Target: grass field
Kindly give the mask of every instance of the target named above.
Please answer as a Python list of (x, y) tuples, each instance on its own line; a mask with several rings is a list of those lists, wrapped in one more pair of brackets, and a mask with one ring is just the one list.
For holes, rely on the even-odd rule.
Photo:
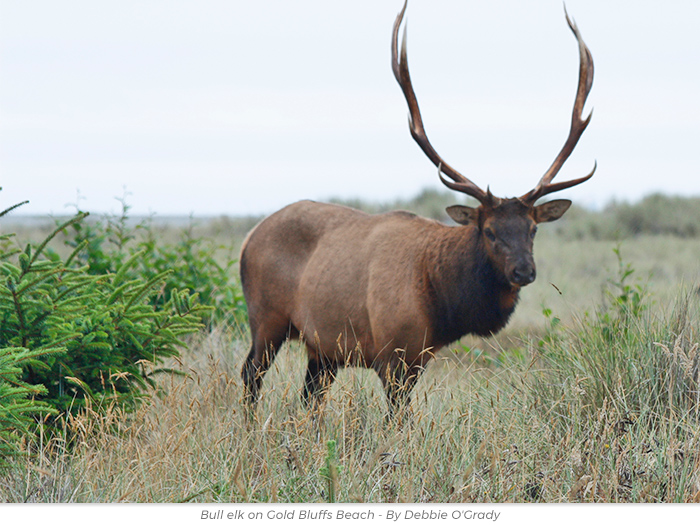
[[(220, 326), (194, 337), (174, 366), (185, 374), (160, 377), (160, 391), (134, 413), (90, 411), (68, 419), (63, 434), (25, 443), (28, 454), (0, 476), (0, 500), (12, 502), (533, 502), (593, 501), (598, 502), (700, 502), (700, 391), (698, 387), (700, 324), (700, 241), (672, 236), (638, 236), (621, 242), (559, 236), (544, 226), (536, 241), (537, 281), (525, 289), (510, 326), (494, 339), (467, 338), (441, 351), (424, 373), (413, 395), (411, 420), (405, 423), (387, 422), (384, 394), (374, 372), (352, 369), (341, 371), (320, 414), (308, 414), (299, 398), (306, 358), (298, 342), (287, 344), (265, 379), (261, 401), (252, 417), (243, 409), (240, 368), (250, 342), (245, 326)], [(201, 228), (201, 234), (221, 238), (230, 237), (232, 225), (220, 220)]]

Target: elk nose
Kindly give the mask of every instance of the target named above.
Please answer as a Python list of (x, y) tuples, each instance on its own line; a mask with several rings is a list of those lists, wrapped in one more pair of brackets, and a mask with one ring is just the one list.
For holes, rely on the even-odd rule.
[(527, 285), (531, 283), (535, 280), (536, 275), (536, 271), (534, 266), (526, 265), (528, 266), (518, 267), (514, 268), (512, 272), (511, 279), (512, 284), (523, 286)]

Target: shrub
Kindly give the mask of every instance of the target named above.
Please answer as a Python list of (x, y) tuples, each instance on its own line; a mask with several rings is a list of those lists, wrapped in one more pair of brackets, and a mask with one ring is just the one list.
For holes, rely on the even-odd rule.
[(144, 250), (145, 254), (135, 269), (136, 273), (148, 278), (167, 270), (171, 271), (159, 296), (155, 305), (159, 306), (169, 300), (175, 290), (189, 289), (197, 293), (201, 304), (212, 307), (205, 320), (209, 326), (224, 323), (240, 323), (246, 319), (246, 308), (241, 287), (234, 266), (238, 261), (230, 256), (231, 250), (202, 238), (194, 237), (191, 228), (183, 230), (177, 242), (168, 244), (161, 242), (151, 228), (146, 228), (147, 238), (138, 243), (139, 249)]
[(31, 435), (31, 426), (37, 416), (44, 414), (56, 414), (46, 403), (37, 401), (35, 397), (46, 393), (46, 389), (41, 385), (31, 385), (21, 380), (22, 367), (49, 354), (65, 352), (63, 348), (48, 348), (32, 351), (25, 348), (10, 348), (0, 348), (0, 468), (5, 468), (7, 464), (6, 458), (19, 455), (20, 451), (19, 442), (22, 436)]
[(149, 280), (168, 271), (159, 293), (151, 296), (151, 304), (158, 309), (163, 308), (172, 298), (174, 292), (188, 290), (190, 294), (196, 293), (200, 304), (211, 307), (205, 315), (204, 320), (208, 326), (224, 322), (243, 322), (247, 313), (241, 287), (233, 267), (238, 261), (231, 256), (231, 249), (217, 244), (207, 239), (195, 237), (192, 232), (192, 224), (181, 232), (180, 237), (176, 242), (166, 242), (155, 228), (150, 220), (144, 220), (135, 225), (128, 215), (129, 207), (122, 198), (122, 215), (103, 218), (94, 222), (81, 221), (72, 223), (66, 231), (65, 244), (72, 249), (84, 244), (85, 248), (77, 255), (77, 259), (87, 265), (87, 274), (100, 275), (116, 273), (126, 260), (141, 252), (126, 271), (128, 278)]
[(587, 238), (602, 240), (618, 240), (643, 235), (666, 235), (683, 238), (697, 238), (700, 234), (700, 197), (690, 197), (670, 196), (659, 194), (650, 194), (637, 203), (617, 202), (613, 201), (599, 211), (590, 211), (574, 206), (556, 226), (556, 231), (563, 236), (576, 239)]
[[(4, 285), (0, 291), (0, 347), (28, 348), (34, 358), (23, 363), (23, 382), (45, 390), (45, 402), (60, 412), (76, 410), (87, 402), (99, 407), (115, 402), (126, 407), (132, 406), (144, 394), (141, 387), (154, 386), (154, 375), (165, 358), (175, 356), (184, 344), (182, 337), (201, 328), (201, 315), (208, 309), (198, 304), (196, 294), (173, 289), (168, 300), (155, 309), (153, 303), (171, 272), (163, 271), (147, 278), (133, 275), (133, 269), (147, 257), (145, 250), (136, 252), (115, 266), (114, 273), (90, 274), (90, 267), (79, 264), (81, 252), (87, 247), (88, 239), (82, 241), (64, 261), (55, 251), (46, 251), (47, 244), (60, 232), (81, 223), (87, 214), (79, 214), (74, 218), (58, 226), (37, 248), (28, 243), (24, 250), (4, 259), (0, 265), (0, 277)], [(56, 348), (65, 349), (63, 353), (45, 352)]]
[(653, 194), (643, 198), (638, 204), (618, 204), (611, 207), (617, 222), (628, 235), (648, 234), (659, 235), (671, 235), (686, 238), (694, 238), (700, 236), (700, 198), (690, 198)]
[[(18, 444), (21, 436), (30, 434), (30, 427), (34, 417), (44, 414), (53, 412), (46, 404), (36, 401), (35, 397), (45, 393), (46, 389), (40, 385), (31, 385), (21, 380), (22, 367), (42, 357), (64, 351), (61, 347), (50, 346), (32, 351), (21, 347), (5, 347), (0, 343), (0, 469), (7, 466), (6, 458), (18, 455), (20, 451)], [(0, 244), (3, 248), (0, 252), (0, 262), (16, 254), (15, 250), (8, 249), (8, 241), (11, 235), (1, 235)], [(1, 212), (1, 217), (22, 204), (18, 204)]]

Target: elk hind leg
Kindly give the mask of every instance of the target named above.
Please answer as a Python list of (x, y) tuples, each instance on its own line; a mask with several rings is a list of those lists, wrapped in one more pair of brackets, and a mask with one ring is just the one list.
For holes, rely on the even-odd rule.
[(275, 330), (270, 337), (270, 331), (262, 330), (254, 330), (251, 324), (251, 332), (253, 333), (251, 349), (242, 367), (241, 374), (244, 383), (245, 393), (245, 400), (248, 405), (253, 405), (257, 402), (264, 375), (272, 364), (282, 344), (288, 338), (288, 332), (287, 328)]

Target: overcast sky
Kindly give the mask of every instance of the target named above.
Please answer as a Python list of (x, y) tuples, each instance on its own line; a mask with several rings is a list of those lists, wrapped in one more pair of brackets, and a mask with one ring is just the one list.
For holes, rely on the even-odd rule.
[[(0, 208), (29, 198), (24, 214), (68, 213), (80, 194), (81, 208), (99, 212), (118, 211), (117, 198), (127, 191), (135, 214), (265, 214), (302, 198), (358, 197), (379, 201), (412, 196), (425, 187), (441, 188), (436, 171), (408, 134), (406, 104), (390, 70), (390, 33), (402, 0), (249, 0), (0, 1)], [(578, 73), (578, 52), (559, 0), (410, 0), (407, 14), (409, 63), (428, 134), (437, 151), (456, 169), (501, 196), (519, 195), (531, 189), (555, 157), (568, 132)], [(593, 121), (557, 180), (582, 176), (598, 161), (595, 178), (564, 194), (577, 202), (594, 206), (616, 199), (633, 200), (654, 191), (685, 195), (700, 195), (700, 1), (567, 0), (567, 7), (592, 51), (597, 72), (587, 108), (595, 108)]]

